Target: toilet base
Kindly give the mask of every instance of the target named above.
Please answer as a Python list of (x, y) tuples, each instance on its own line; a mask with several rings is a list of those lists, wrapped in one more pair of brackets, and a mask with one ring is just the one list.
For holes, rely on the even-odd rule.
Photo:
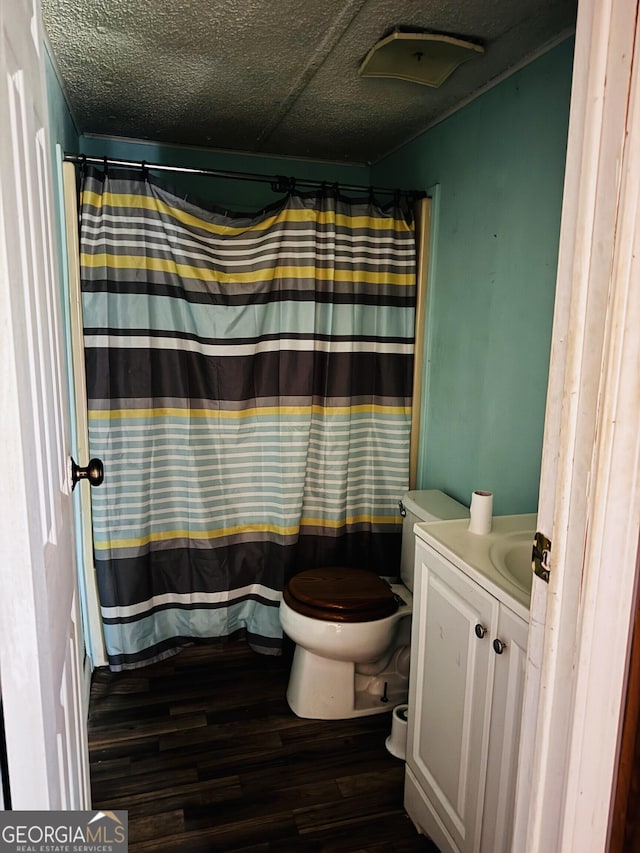
[[(403, 649), (398, 649), (386, 666), (382, 665), (381, 670), (373, 674), (360, 673), (353, 662), (337, 661), (321, 657), (301, 647), (296, 645), (286, 696), (291, 710), (301, 718), (325, 720), (344, 719), (389, 712), (397, 705), (407, 702), (408, 690), (408, 674), (398, 670), (394, 663)], [(370, 672), (376, 668), (369, 664), (366, 668)]]

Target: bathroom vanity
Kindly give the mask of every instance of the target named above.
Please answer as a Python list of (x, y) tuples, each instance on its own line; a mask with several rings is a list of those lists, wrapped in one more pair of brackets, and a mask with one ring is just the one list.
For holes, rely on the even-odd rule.
[(482, 536), (469, 532), (467, 519), (416, 525), (416, 556), (405, 782), (405, 808), (419, 830), (432, 838), (443, 853), (506, 853), (510, 851), (527, 644), (531, 573), (531, 555), (536, 515), (494, 517), (491, 533)]

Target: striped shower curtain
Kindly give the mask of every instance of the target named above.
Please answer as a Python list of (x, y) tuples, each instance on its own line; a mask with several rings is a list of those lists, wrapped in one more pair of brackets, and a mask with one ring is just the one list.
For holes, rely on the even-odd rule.
[(195, 638), (244, 637), (259, 652), (279, 654), (282, 640), (278, 609), (285, 581), (302, 569), (328, 564), (365, 567), (387, 576), (398, 572), (400, 531), (397, 502), (407, 488), (415, 295), (414, 228), (398, 210), (384, 211), (371, 200), (349, 201), (332, 192), (288, 196), (285, 201), (255, 216), (235, 216), (188, 202), (155, 181), (133, 172), (87, 169), (81, 192), (81, 267), (91, 455), (103, 459), (105, 483), (92, 493), (95, 558), (107, 650), (111, 669), (131, 669), (165, 657)]

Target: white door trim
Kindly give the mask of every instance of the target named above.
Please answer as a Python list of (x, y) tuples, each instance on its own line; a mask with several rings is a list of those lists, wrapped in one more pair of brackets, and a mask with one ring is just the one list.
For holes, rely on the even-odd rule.
[(538, 528), (552, 539), (550, 584), (534, 579), (531, 629), (513, 851), (605, 851), (624, 694), (640, 523), (640, 305), (638, 252), (640, 177), (640, 97), (638, 93), (638, 0), (583, 0), (579, 5), (571, 110), (541, 482)]
[[(66, 240), (69, 310), (69, 332), (71, 339), (71, 350), (73, 393), (76, 440), (79, 466), (89, 463), (88, 410), (86, 379), (79, 251), (78, 208), (75, 165), (68, 162), (62, 162), (63, 183), (61, 189), (64, 195), (64, 223)], [(81, 571), (83, 578), (86, 609), (85, 639), (90, 653), (92, 665), (96, 667), (106, 666), (108, 662), (104, 638), (94, 558), (92, 524), (91, 489), (83, 489), (80, 494), (79, 529), (81, 557)]]

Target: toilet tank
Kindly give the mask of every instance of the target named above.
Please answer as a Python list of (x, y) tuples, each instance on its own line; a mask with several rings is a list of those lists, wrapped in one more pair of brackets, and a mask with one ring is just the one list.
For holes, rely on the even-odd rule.
[(400, 503), (400, 511), (404, 513), (402, 537), (401, 564), (401, 580), (409, 590), (413, 591), (414, 582), (415, 544), (413, 529), (415, 523), (463, 518), (469, 516), (469, 509), (465, 506), (439, 490), (415, 490), (406, 493)]

